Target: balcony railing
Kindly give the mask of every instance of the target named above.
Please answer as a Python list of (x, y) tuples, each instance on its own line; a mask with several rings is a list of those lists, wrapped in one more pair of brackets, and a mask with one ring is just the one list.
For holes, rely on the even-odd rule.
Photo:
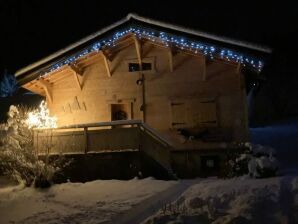
[(117, 121), (94, 123), (75, 125), (65, 126), (54, 129), (34, 129), (34, 148), (39, 155), (50, 154), (77, 154), (98, 153), (124, 151), (141, 151), (152, 158), (170, 172), (171, 172), (170, 155), (171, 146), (161, 135), (140, 120), (120, 120), (122, 121)]

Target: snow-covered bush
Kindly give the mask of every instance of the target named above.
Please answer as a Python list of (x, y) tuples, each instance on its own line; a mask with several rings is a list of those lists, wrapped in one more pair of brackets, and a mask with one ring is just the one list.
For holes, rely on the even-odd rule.
[(275, 150), (268, 146), (259, 145), (255, 145), (251, 143), (238, 143), (237, 146), (240, 150), (235, 150), (229, 154), (228, 163), (227, 165), (228, 169), (227, 176), (230, 177), (245, 175), (247, 174), (252, 177), (257, 178), (261, 178), (265, 177), (276, 176), (278, 170), (279, 164), (275, 156)]
[(15, 180), (28, 186), (34, 185), (36, 187), (47, 187), (51, 185), (53, 177), (59, 172), (64, 165), (67, 165), (62, 156), (55, 160), (50, 159), (49, 155), (47, 155), (41, 159), (35, 152), (33, 146), (33, 130), (29, 128), (28, 119), (28, 114), (33, 110), (23, 107), (10, 106), (8, 114), (8, 119), (6, 123), (0, 125), (0, 165), (5, 174), (9, 176)]

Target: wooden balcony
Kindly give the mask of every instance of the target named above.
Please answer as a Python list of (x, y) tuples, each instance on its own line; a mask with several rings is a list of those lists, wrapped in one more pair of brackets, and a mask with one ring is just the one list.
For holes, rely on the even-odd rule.
[(54, 129), (34, 129), (34, 147), (38, 155), (43, 155), (48, 154), (52, 155), (59, 154), (85, 154), (126, 151), (141, 151), (154, 160), (171, 173), (170, 155), (171, 147), (160, 135), (141, 121), (139, 120), (123, 120), (119, 121), (103, 122), (98, 123), (75, 125), (61, 127)]

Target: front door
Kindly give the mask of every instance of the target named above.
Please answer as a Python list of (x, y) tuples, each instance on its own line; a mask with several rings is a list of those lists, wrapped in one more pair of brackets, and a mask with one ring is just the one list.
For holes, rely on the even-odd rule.
[(120, 104), (111, 104), (111, 121), (122, 120), (126, 120), (131, 119), (131, 107), (130, 103), (124, 104), (118, 103)]

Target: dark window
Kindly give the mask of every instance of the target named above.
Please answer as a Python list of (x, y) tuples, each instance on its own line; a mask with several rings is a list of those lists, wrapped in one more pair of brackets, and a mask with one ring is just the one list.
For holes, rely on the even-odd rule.
[(124, 120), (128, 119), (128, 105), (126, 104), (111, 104), (111, 115), (112, 121), (119, 120)]
[[(129, 72), (131, 72), (140, 71), (140, 67), (138, 63), (129, 63)], [(142, 63), (142, 71), (148, 70), (152, 70), (152, 64), (150, 63)]]
[(205, 175), (209, 176), (210, 175), (214, 175), (218, 173), (219, 171), (219, 163), (220, 161), (219, 156), (213, 155), (215, 156), (211, 156), (211, 155), (209, 156), (201, 156), (201, 166), (202, 170), (205, 174)]

